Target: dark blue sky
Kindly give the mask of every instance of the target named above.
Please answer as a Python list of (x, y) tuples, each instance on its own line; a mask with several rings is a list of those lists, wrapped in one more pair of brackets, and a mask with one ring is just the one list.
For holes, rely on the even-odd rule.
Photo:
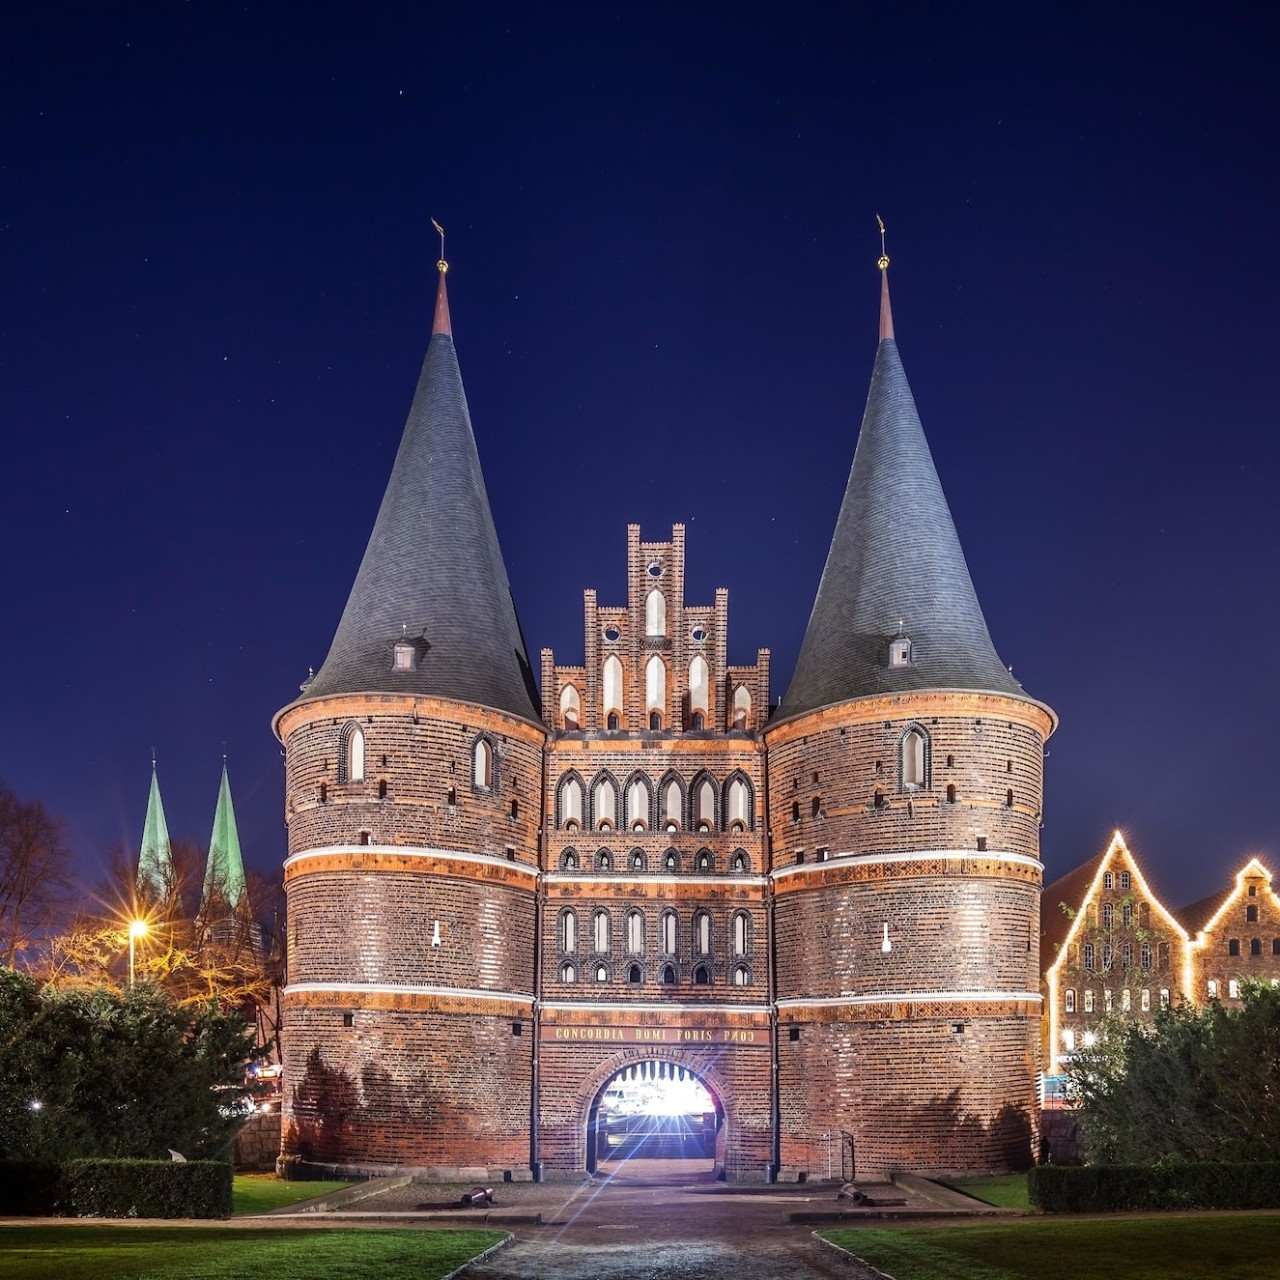
[(732, 659), (773, 649), (775, 698), (784, 691), (811, 606), (855, 443), (876, 343), (876, 211), (887, 218), (898, 341), (994, 640), (1027, 689), (1062, 716), (1048, 762), (1044, 854), (1049, 880), (1097, 852), (1119, 824), (1173, 903), (1204, 896), (1253, 853), (1280, 856), (1271, 731), (1280, 698), (1274, 480), (1277, 457), (1277, 127), (1280, 93), (1264, 6), (716, 6), (128, 5), (12, 3), (0, 15), (0, 516), (4, 523), (0, 778), (64, 816), (88, 874), (116, 840), (137, 848), (154, 745), (172, 834), (207, 841), (224, 740), (247, 860), (268, 871), (283, 859), (282, 764), (268, 721), (326, 653), (378, 507), (429, 333), (437, 249), (429, 217), (447, 226), (454, 331), (495, 517), (529, 646), (580, 660), (582, 588), (622, 602), (626, 523), (654, 540), (687, 523), (691, 602), (729, 587)]

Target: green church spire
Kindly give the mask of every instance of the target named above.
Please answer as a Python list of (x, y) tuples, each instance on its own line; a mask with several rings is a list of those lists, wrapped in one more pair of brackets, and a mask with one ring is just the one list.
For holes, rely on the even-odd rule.
[(220, 896), (229, 909), (235, 911), (245, 890), (244, 868), (227, 773), (225, 757), (208, 854), (208, 860), (203, 892), (201, 913), (207, 912), (215, 898)]
[(136, 882), (136, 891), (139, 899), (158, 904), (165, 903), (174, 886), (174, 872), (170, 840), (157, 777), (155, 760), (153, 755), (150, 789), (139, 858)]

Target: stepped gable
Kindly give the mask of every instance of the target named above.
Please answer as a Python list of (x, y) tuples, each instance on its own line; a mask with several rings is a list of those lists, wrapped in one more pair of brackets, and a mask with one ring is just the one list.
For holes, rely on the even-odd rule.
[[(537, 695), (486, 492), (453, 341), (443, 268), (440, 273), (433, 332), (378, 517), (328, 655), (317, 675), (304, 687), (303, 699), (354, 693), (399, 693), (433, 696), (487, 706), (537, 723), (540, 717)], [(411, 646), (407, 659), (397, 666), (396, 646)]]
[[(775, 725), (813, 710), (863, 696), (917, 690), (972, 690), (1027, 697), (994, 650), (894, 339), (885, 258), (882, 262), (880, 337), (865, 413), (832, 542), (791, 684), (774, 717)], [(910, 660), (891, 667), (888, 646), (897, 637), (910, 639)]]

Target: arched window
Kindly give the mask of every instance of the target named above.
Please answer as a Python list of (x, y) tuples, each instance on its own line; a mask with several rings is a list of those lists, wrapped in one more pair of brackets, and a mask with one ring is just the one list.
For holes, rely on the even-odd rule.
[(1132, 925), (1133, 913), (1132, 904), (1125, 901), (1122, 905), (1121, 913), (1122, 917), (1122, 925), (1127, 928)]
[(354, 722), (347, 725), (343, 730), (339, 760), (339, 782), (354, 782), (363, 781), (365, 774), (365, 740), (363, 730)]
[(560, 699), (560, 706), (562, 726), (565, 730), (577, 730), (580, 726), (581, 699), (578, 691), (574, 685), (566, 684), (562, 691)]
[(668, 910), (663, 912), (660, 921), (660, 950), (662, 954), (675, 955), (677, 950), (677, 917), (674, 911)]
[(1141, 1008), (1143, 1012), (1149, 1012), (1151, 1009), (1151, 994), (1149, 988), (1143, 988), (1141, 994)]
[(610, 712), (607, 718), (607, 729), (610, 731), (615, 731), (619, 729), (620, 723), (618, 712)]
[(572, 910), (566, 910), (561, 913), (560, 922), (560, 948), (562, 952), (569, 953), (576, 952), (578, 945), (578, 922), (576, 912)]
[(739, 911), (732, 916), (732, 951), (735, 956), (744, 956), (748, 954), (748, 933), (749, 929), (748, 916), (746, 912)]
[(1069, 1014), (1074, 1014), (1076, 1010), (1076, 995), (1074, 989), (1067, 989), (1064, 994), (1064, 1011)]
[(1084, 969), (1091, 971), (1094, 969), (1095, 959), (1095, 950), (1093, 942), (1085, 942), (1082, 947), (1082, 964)]
[(705, 658), (699, 654), (694, 656), (689, 665), (689, 706), (691, 713), (709, 714), (709, 669)]
[(1262, 953), (1262, 944), (1260, 938), (1253, 938), (1250, 942), (1250, 956), (1260, 956)]
[(1246, 906), (1246, 923), (1255, 923), (1258, 919), (1258, 908), (1256, 904), (1250, 904)]
[(744, 686), (738, 685), (734, 692), (732, 703), (732, 727), (741, 730), (749, 729), (752, 707), (751, 696)]
[(681, 824), (683, 801), (683, 796), (679, 782), (674, 778), (670, 778), (663, 785), (661, 795), (661, 824), (666, 831), (678, 830)]
[(637, 848), (633, 850), (630, 856), (630, 866), (633, 871), (645, 871), (646, 861), (643, 851)]
[(746, 872), (749, 868), (749, 861), (745, 851), (739, 850), (732, 855), (731, 862), (731, 870), (735, 872)]
[(646, 713), (650, 716), (656, 713), (661, 716), (665, 713), (666, 703), (666, 667), (659, 655), (652, 655), (646, 665)]
[(667, 851), (664, 857), (664, 870), (668, 872), (676, 872), (679, 868), (679, 860), (678, 855), (674, 849)]
[(598, 870), (605, 871), (612, 871), (612, 855), (608, 849), (602, 849), (597, 852), (596, 865)]
[(661, 983), (665, 985), (674, 985), (676, 982), (676, 972), (674, 966), (668, 964), (663, 967), (661, 975)]
[(1101, 915), (1102, 929), (1109, 930), (1113, 928), (1114, 912), (1113, 904), (1109, 902), (1102, 904)]
[(637, 964), (632, 964), (628, 967), (627, 974), (627, 983), (633, 985), (637, 985), (641, 983), (642, 979), (642, 973), (641, 966)]
[(900, 786), (902, 790), (911, 791), (925, 789), (928, 784), (928, 742), (924, 730), (917, 726), (911, 726), (902, 736), (900, 744)]
[(1141, 967), (1148, 971), (1152, 966), (1152, 950), (1149, 942), (1142, 942), (1140, 955)]
[(1128, 969), (1132, 967), (1133, 953), (1133, 947), (1131, 943), (1125, 942), (1122, 948), (1122, 967)]
[(741, 824), (740, 829), (754, 829), (754, 807), (751, 787), (743, 777), (737, 776), (729, 783), (726, 796), (726, 821), (729, 828), (733, 829), (735, 824)]
[(957, 795), (955, 784), (948, 784), (946, 790), (946, 801), (950, 804), (955, 804)]
[(641, 912), (637, 910), (632, 910), (627, 913), (626, 922), (626, 949), (629, 955), (644, 955), (644, 918)]
[(712, 856), (708, 850), (704, 849), (697, 854), (696, 863), (696, 867), (699, 872), (710, 872), (712, 869)]
[(576, 870), (578, 867), (578, 856), (575, 850), (569, 849), (564, 852), (562, 859), (562, 867), (566, 870)]
[(617, 818), (617, 790), (612, 780), (606, 776), (602, 776), (596, 782), (593, 790), (592, 803), (593, 818), (596, 830), (610, 830), (616, 828)]
[(575, 983), (577, 976), (576, 966), (572, 963), (567, 963), (562, 966), (560, 975), (562, 982), (569, 983)]
[(661, 637), (667, 635), (665, 598), (660, 590), (655, 588), (646, 597), (645, 613), (646, 635), (650, 637)]
[(1108, 890), (1112, 889), (1114, 885), (1114, 877), (1112, 871), (1105, 871), (1103, 879), (1103, 887)]
[(711, 921), (709, 913), (705, 911), (699, 911), (695, 913), (693, 924), (695, 948), (696, 954), (703, 956), (711, 955)]
[(629, 830), (642, 830), (647, 829), (650, 813), (650, 799), (649, 784), (642, 778), (635, 776), (628, 785), (626, 791), (626, 823)]
[(1091, 989), (1085, 989), (1083, 993), (1083, 999), (1084, 1013), (1089, 1014), (1095, 1012), (1095, 992)]
[(623, 690), (623, 670), (621, 661), (616, 655), (611, 654), (604, 660), (602, 688), (603, 711), (610, 729), (618, 729), (618, 720), (609, 721), (611, 717), (620, 715), (624, 705)]
[(1230, 956), (1239, 956), (1240, 952), (1240, 943), (1238, 938), (1230, 938), (1228, 946), (1228, 951)]
[(715, 825), (715, 788), (710, 779), (704, 776), (695, 784), (694, 797), (694, 825), (696, 830), (703, 831), (713, 830)]
[(736, 965), (733, 970), (732, 979), (735, 986), (744, 987), (749, 986), (751, 981), (750, 971), (746, 965)]
[(603, 983), (607, 982), (609, 978), (608, 966), (602, 963), (596, 966), (595, 975), (595, 980), (599, 983)]
[(583, 788), (581, 780), (575, 775), (570, 774), (561, 781), (559, 803), (559, 826), (573, 829), (580, 828), (583, 821)]
[(492, 789), (494, 784), (494, 746), (486, 737), (479, 737), (473, 745), (473, 785), (478, 788)]
[(706, 965), (699, 965), (694, 969), (693, 980), (695, 985), (710, 985), (710, 974)]
[(592, 935), (593, 949), (597, 954), (609, 953), (611, 945), (611, 923), (609, 914), (606, 910), (600, 909), (595, 912), (592, 918)]
[(1112, 944), (1108, 943), (1104, 943), (1102, 947), (1102, 966), (1105, 971), (1109, 971), (1113, 966), (1114, 957)]

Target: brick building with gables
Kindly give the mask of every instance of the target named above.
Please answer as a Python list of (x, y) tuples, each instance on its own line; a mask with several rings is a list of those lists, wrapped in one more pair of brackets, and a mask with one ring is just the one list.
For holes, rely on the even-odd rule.
[(800, 656), (781, 703), (771, 708), (768, 649), (750, 667), (729, 664), (727, 591), (705, 604), (684, 599), (685, 529), (655, 543), (627, 528), (625, 604), (605, 604), (586, 591), (581, 661), (543, 650), (536, 689), (483, 483), (455, 349), (442, 264), (432, 337), (380, 512), (326, 662), (273, 722), (286, 756), (288, 984), (284, 997), (283, 1155), (351, 1170), (410, 1170), (485, 1177), (573, 1176), (596, 1167), (601, 1101), (619, 1079), (693, 1077), (712, 1099), (715, 1165), (729, 1179), (826, 1175), (834, 1140), (855, 1152), (859, 1172), (996, 1170), (1026, 1165), (1036, 1148), (1040, 1059), (1039, 926), (1044, 743), (1057, 721), (1002, 665), (990, 639), (904, 373), (890, 313), (886, 258), (881, 261), (880, 337), (859, 442)]

